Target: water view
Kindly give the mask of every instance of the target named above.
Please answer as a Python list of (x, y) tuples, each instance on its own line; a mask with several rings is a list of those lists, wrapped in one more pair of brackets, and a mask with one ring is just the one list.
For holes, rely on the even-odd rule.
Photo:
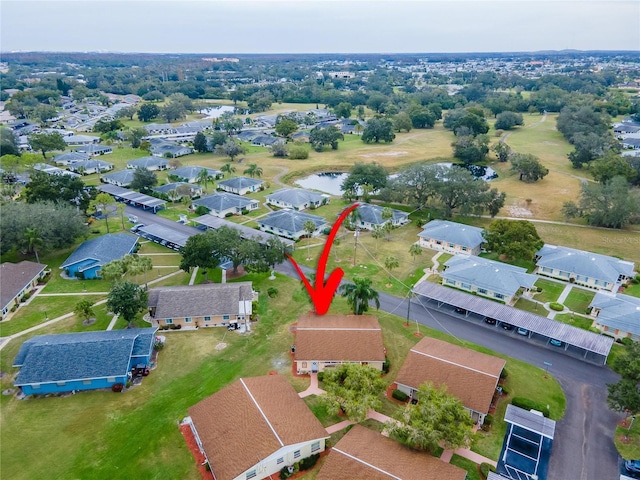
[[(324, 172), (322, 173), (310, 175), (295, 182), (295, 184), (303, 188), (316, 190), (333, 195), (338, 196), (342, 195), (341, 185), (348, 176), (348, 173), (342, 172)], [(490, 167), (475, 165), (465, 165), (449, 163), (439, 163), (439, 165), (451, 168), (453, 166), (460, 168), (465, 168), (471, 172), (474, 178), (488, 181), (498, 177), (497, 173)], [(397, 175), (390, 175), (389, 178), (393, 178)]]

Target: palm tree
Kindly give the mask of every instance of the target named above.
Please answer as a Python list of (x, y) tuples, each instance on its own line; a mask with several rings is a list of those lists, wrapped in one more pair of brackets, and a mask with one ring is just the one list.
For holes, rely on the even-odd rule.
[(178, 200), (180, 196), (180, 195), (177, 190), (177, 189), (173, 188), (175, 189), (170, 190), (167, 194), (172, 203)]
[(255, 176), (259, 178), (262, 176), (263, 171), (261, 167), (260, 167), (256, 164), (252, 164), (246, 169), (245, 169), (243, 173), (249, 175), (253, 178)]
[(418, 256), (422, 254), (422, 249), (419, 244), (415, 243), (413, 244), (412, 244), (409, 250), (410, 256), (411, 254), (413, 258), (413, 262), (415, 265), (415, 260), (416, 256)]
[(208, 170), (203, 168), (198, 174), (196, 178), (196, 183), (201, 186), (205, 185), (204, 186), (205, 194), (206, 192), (208, 183), (213, 181), (215, 180), (214, 176), (210, 175)]
[(306, 220), (303, 225), (303, 229), (307, 235), (308, 237), (308, 252), (307, 259), (310, 259), (310, 254), (309, 250), (310, 246), (310, 239), (314, 231), (316, 230), (316, 226), (314, 222), (310, 220)]
[(236, 170), (236, 168), (229, 163), (228, 163), (224, 165), (223, 165), (220, 170), (225, 174), (225, 178), (227, 173), (231, 174), (235, 172)]
[(40, 263), (39, 259), (38, 250), (44, 245), (44, 241), (39, 235), (36, 228), (26, 228), (24, 235), (24, 240), (27, 251), (27, 253), (35, 253), (37, 263)]
[(378, 243), (378, 239), (382, 238), (385, 234), (384, 228), (381, 225), (377, 224), (373, 226), (373, 228), (371, 232), (372, 237), (376, 240), (375, 244), (376, 248), (375, 254), (377, 257)]
[(391, 271), (395, 268), (399, 267), (399, 260), (394, 256), (389, 256), (385, 258), (385, 267), (388, 271), (388, 275), (389, 283), (391, 283)]
[(392, 208), (385, 207), (381, 213), (381, 217), (385, 222), (383, 225), (384, 230), (386, 235), (387, 241), (390, 241), (390, 233), (393, 228), (392, 220), (394, 216)]
[(354, 277), (354, 283), (350, 283), (344, 284), (339, 287), (340, 293), (344, 298), (345, 296), (355, 315), (361, 315), (369, 310), (369, 301), (373, 301), (378, 309), (380, 305), (378, 292), (371, 287), (372, 279), (366, 278)]

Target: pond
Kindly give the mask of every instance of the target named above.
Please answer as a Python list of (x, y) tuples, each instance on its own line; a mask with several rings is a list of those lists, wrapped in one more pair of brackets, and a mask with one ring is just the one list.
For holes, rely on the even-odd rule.
[(219, 118), (223, 113), (228, 112), (235, 113), (235, 107), (223, 105), (219, 106), (203, 109), (198, 112), (204, 114), (205, 114), (205, 119), (210, 119)]
[[(337, 196), (342, 196), (341, 186), (344, 180), (348, 177), (348, 173), (342, 172), (324, 172), (322, 173), (310, 175), (304, 178), (298, 180), (294, 183), (303, 188), (311, 189)], [(464, 165), (448, 163), (440, 163), (436, 165), (445, 166), (451, 168), (452, 165), (459, 168), (465, 168), (471, 172), (474, 178), (488, 181), (498, 177), (497, 173), (490, 167), (475, 165)], [(389, 178), (393, 178), (397, 175), (390, 175)]]

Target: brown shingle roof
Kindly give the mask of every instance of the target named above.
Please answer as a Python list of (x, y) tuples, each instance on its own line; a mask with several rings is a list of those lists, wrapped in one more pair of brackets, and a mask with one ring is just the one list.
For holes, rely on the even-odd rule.
[(296, 361), (306, 360), (337, 361), (385, 361), (382, 333), (378, 320), (374, 316), (338, 315), (326, 315), (321, 317), (315, 316), (301, 317), (298, 322), (296, 333)]
[(156, 309), (154, 318), (158, 319), (180, 317), (193, 317), (228, 314), (235, 315), (239, 313), (239, 301), (244, 300), (251, 301), (253, 298), (251, 282), (238, 282), (237, 283), (211, 284), (184, 286), (163, 287), (150, 290), (148, 306)]
[(29, 261), (22, 261), (18, 263), (2, 263), (0, 266), (0, 308), (4, 308), (17, 294), (46, 268), (46, 264), (41, 264)]
[(325, 430), (283, 375), (269, 375), (265, 376), (240, 379), (190, 408), (189, 412), (203, 445), (213, 471), (217, 480), (232, 479), (278, 450), (283, 446), (329, 437)]
[(460, 468), (444, 462), (424, 452), (412, 450), (376, 432), (356, 424), (335, 446), (329, 454), (318, 475), (315, 480), (333, 480), (337, 479), (354, 480), (358, 479), (379, 480), (401, 479), (406, 480), (465, 480), (466, 472)]
[(416, 389), (425, 382), (431, 382), (437, 386), (445, 383), (448, 392), (461, 400), (464, 406), (478, 412), (487, 413), (501, 372), (505, 364), (505, 360), (428, 337), (425, 337), (411, 349), (397, 377), (396, 382)]

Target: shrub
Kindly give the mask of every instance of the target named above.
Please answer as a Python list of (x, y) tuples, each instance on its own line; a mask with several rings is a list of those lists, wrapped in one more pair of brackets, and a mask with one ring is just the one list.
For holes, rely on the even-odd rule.
[(306, 159), (310, 156), (308, 151), (305, 147), (301, 146), (292, 146), (289, 151), (289, 158), (294, 160), (299, 159)]
[(178, 330), (182, 328), (182, 324), (178, 324), (174, 327)]
[(321, 382), (323, 381), (324, 377), (324, 372), (319, 372), (317, 375), (318, 381)]
[(126, 388), (130, 388), (132, 384), (132, 383), (129, 379), (126, 383)]
[(204, 215), (208, 213), (209, 213), (209, 209), (206, 207), (202, 205), (200, 205), (196, 207), (195, 212), (198, 215)]
[(122, 392), (123, 388), (124, 390), (124, 385), (121, 383), (115, 383), (117, 384), (113, 384), (111, 388), (113, 392)]
[(564, 310), (564, 305), (561, 304), (556, 302), (551, 302), (548, 307), (555, 311), (560, 311)]
[(621, 343), (626, 346), (629, 346), (633, 344), (633, 340), (630, 338), (625, 338), (627, 337), (623, 338), (622, 338), (620, 342)]
[(501, 380), (505, 380), (508, 376), (508, 373), (506, 369), (503, 369), (501, 373), (500, 374), (500, 378)]
[(502, 395), (507, 396), (508, 396), (509, 392), (508, 391), (505, 387), (501, 387), (502, 389)]
[(314, 467), (317, 462), (319, 458), (319, 454), (315, 454), (303, 459), (299, 462), (299, 469), (302, 470), (308, 470)]
[(276, 287), (269, 287), (267, 290), (267, 295), (271, 298), (273, 298), (277, 296), (279, 291), (278, 290)]
[(630, 281), (631, 284), (636, 284), (640, 283), (640, 280), (636, 279), (638, 278), (632, 278)]
[(20, 302), (22, 303), (26, 302), (31, 296), (31, 294), (30, 293), (26, 293), (21, 297)]
[(383, 363), (382, 368), (383, 373), (388, 373), (390, 369), (390, 362), (388, 358), (388, 357), (385, 356), (385, 359)]
[(207, 472), (211, 472), (211, 468), (209, 463), (207, 462), (205, 462), (205, 469)]
[(537, 287), (536, 291), (539, 293), (540, 293), (544, 290), (540, 287)]
[(493, 422), (493, 417), (491, 414), (487, 414), (485, 417), (484, 421), (484, 425), (491, 426)]
[(403, 392), (397, 389), (394, 389), (392, 392), (392, 397), (400, 401), (405, 402), (407, 401), (409, 397)]
[(154, 343), (154, 347), (153, 345), (154, 350), (160, 351), (161, 350), (164, 348), (164, 342), (163, 342), (159, 340), (155, 340)]
[(540, 403), (530, 399), (521, 397), (514, 397), (510, 403), (516, 406), (522, 408), (526, 410), (536, 410), (542, 412), (545, 417), (549, 417), (549, 411), (546, 405)]
[(279, 477), (281, 480), (285, 480), (291, 477), (292, 475), (293, 474), (289, 472), (289, 467), (285, 466), (280, 471)]
[(496, 472), (496, 468), (492, 465), (488, 463), (481, 463), (480, 468), (480, 472), (485, 480), (488, 476), (489, 472)]

